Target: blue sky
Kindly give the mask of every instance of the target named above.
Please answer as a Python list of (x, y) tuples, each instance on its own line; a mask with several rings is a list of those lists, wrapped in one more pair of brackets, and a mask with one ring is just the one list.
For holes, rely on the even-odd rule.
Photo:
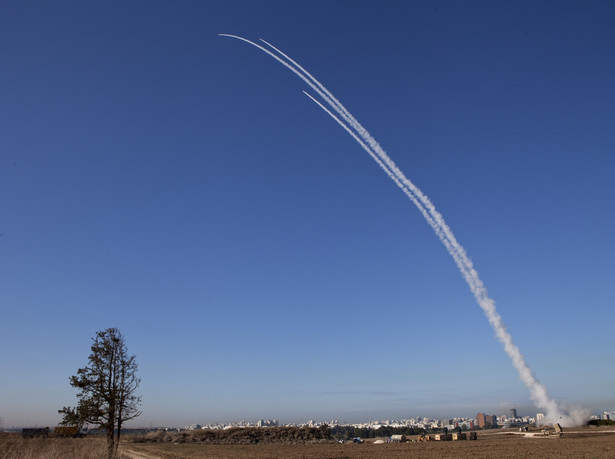
[(178, 425), (228, 420), (274, 418), (286, 421), (337, 419), (348, 421), (418, 416), (473, 416), (479, 411), (504, 413), (516, 405), (521, 415), (537, 411), (449, 255), (417, 210), (353, 139), (301, 92), (307, 85), (255, 47), (216, 35), (220, 32), (267, 40), (290, 55), (324, 83), (380, 143), (407, 176), (431, 198), (469, 254), (530, 367), (558, 401), (596, 411), (615, 409), (613, 331), (614, 230), (615, 64), (612, 2), (371, 1), (45, 2), (4, 2), (0, 7), (0, 333), (1, 341), (0, 412), (4, 426), (58, 423), (57, 409), (77, 402), (67, 378), (87, 363), (90, 340), (97, 330), (118, 326), (139, 363), (143, 414), (132, 425)]

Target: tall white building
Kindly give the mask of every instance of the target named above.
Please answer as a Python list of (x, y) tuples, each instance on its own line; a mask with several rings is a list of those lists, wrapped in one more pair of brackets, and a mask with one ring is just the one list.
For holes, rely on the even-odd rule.
[(536, 425), (539, 426), (544, 424), (545, 419), (545, 415), (542, 413), (537, 413), (536, 418)]

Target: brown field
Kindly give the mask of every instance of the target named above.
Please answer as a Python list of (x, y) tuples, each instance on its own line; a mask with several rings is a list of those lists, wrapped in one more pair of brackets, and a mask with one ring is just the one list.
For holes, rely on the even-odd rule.
[(23, 439), (20, 433), (0, 433), (0, 458), (13, 459), (63, 459), (73, 458), (96, 459), (106, 459), (106, 446), (105, 439), (101, 437), (71, 438), (39, 438)]
[[(438, 442), (389, 444), (375, 444), (371, 441), (361, 444), (352, 443), (223, 445), (192, 443), (141, 443), (123, 442), (121, 449), (123, 459), (152, 458), (166, 459), (201, 458), (252, 458), (256, 459), (275, 458), (311, 458), (315, 459), (336, 458), (358, 459), (377, 458), (405, 458), (409, 457), (424, 458), (512, 458), (529, 457), (552, 458), (615, 458), (615, 430), (604, 428), (583, 428), (567, 429), (563, 438), (534, 436), (526, 437), (515, 431), (495, 431), (479, 432), (477, 441)], [(0, 434), (0, 457), (18, 459), (105, 458), (104, 438), (96, 437), (80, 439), (23, 439), (17, 434)]]
[(275, 458), (340, 458), (357, 459), (380, 458), (406, 458), (410, 457), (423, 458), (512, 458), (529, 457), (552, 458), (615, 458), (615, 431), (584, 428), (578, 428), (560, 438), (555, 436), (545, 437), (525, 437), (513, 431), (506, 432), (480, 433), (477, 441), (458, 441), (388, 444), (376, 444), (369, 442), (362, 444), (347, 443), (343, 444), (299, 444), (295, 445), (273, 444), (240, 445), (178, 444), (161, 443), (151, 444), (125, 444), (126, 449), (144, 455), (132, 457), (172, 459), (187, 458), (252, 458), (256, 459)]

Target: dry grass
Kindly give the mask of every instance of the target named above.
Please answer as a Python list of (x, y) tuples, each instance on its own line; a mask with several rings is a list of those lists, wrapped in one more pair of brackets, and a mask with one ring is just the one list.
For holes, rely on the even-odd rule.
[[(38, 438), (24, 439), (19, 433), (0, 433), (0, 458), (15, 459), (107, 459), (106, 439), (102, 437), (70, 438)], [(120, 459), (132, 457), (128, 455), (121, 455)]]

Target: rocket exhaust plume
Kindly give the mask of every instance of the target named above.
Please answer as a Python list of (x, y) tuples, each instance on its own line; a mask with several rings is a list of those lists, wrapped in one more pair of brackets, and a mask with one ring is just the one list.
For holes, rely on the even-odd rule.
[(218, 35), (238, 39), (258, 48), (292, 71), (320, 96), (330, 109), (306, 92), (303, 92), (348, 132), (408, 197), (421, 213), (443, 244), (453, 259), (490, 324), (518, 373), (521, 380), (529, 390), (531, 398), (539, 409), (545, 412), (547, 422), (558, 422), (564, 426), (576, 426), (584, 421), (585, 413), (575, 411), (568, 412), (549, 396), (545, 386), (538, 381), (530, 369), (520, 351), (513, 341), (495, 307), (495, 303), (488, 295), (487, 290), (463, 247), (457, 240), (442, 216), (427, 196), (404, 175), (378, 143), (369, 133), (332, 94), (317, 79), (290, 57), (266, 41), (261, 40), (268, 48), (239, 36), (227, 34)]

